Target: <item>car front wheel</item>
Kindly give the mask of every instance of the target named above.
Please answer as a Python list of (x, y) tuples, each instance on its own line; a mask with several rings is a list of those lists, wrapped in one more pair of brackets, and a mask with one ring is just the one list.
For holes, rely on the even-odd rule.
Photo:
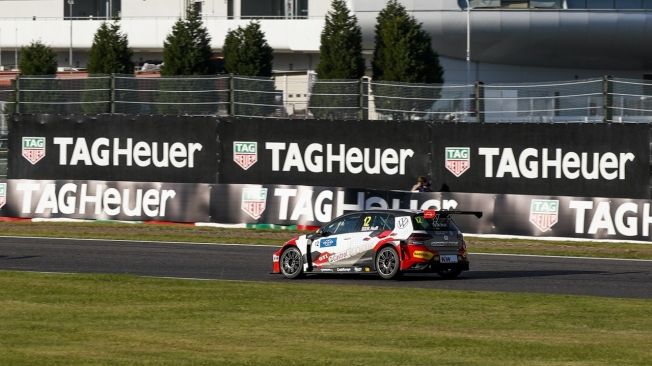
[(380, 277), (384, 279), (391, 279), (395, 278), (399, 275), (400, 271), (400, 259), (398, 254), (395, 248), (387, 246), (381, 249), (377, 254), (375, 263), (377, 271)]
[(280, 269), (283, 276), (289, 279), (293, 279), (298, 277), (302, 274), (303, 270), (303, 257), (298, 248), (296, 247), (289, 247), (281, 254), (280, 261)]

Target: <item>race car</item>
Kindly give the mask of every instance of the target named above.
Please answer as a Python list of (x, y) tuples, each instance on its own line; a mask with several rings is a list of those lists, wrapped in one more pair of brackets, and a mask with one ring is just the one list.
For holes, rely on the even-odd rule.
[(445, 278), (456, 278), (462, 272), (469, 269), (469, 262), (463, 234), (454, 221), (452, 215), (473, 215), (480, 218), (483, 213), (478, 211), (426, 210), (421, 211), (372, 209), (344, 214), (314, 232), (296, 237), (288, 241), (273, 254), (273, 273), (279, 273), (290, 280), (311, 273), (376, 273), (384, 279), (394, 279), (406, 272), (420, 271), (425, 272), (434, 272)]

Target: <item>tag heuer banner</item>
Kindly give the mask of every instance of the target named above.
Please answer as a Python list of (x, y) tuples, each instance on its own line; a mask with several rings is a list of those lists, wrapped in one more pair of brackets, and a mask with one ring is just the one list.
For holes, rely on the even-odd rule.
[[(14, 179), (57, 179), (239, 184), (279, 184), (344, 187), (383, 190), (409, 190), (419, 176), (429, 177), (433, 191), (650, 199), (650, 127), (646, 124), (510, 124), (438, 123), (419, 121), (335, 121), (313, 120), (227, 119), (213, 117), (101, 115), (96, 117), (82, 116), (18, 115), (10, 123), (8, 177)], [(531, 217), (545, 227), (552, 216), (540, 212)]]
[[(572, 196), (649, 198), (650, 147), (649, 126), (645, 124), (504, 124), (440, 123), (432, 125), (432, 185), (435, 189), (445, 185), (452, 191), (518, 194), (542, 194)], [(546, 216), (536, 216), (543, 220)]]
[(10, 122), (9, 141), (8, 177), (15, 179), (58, 179), (146, 181), (188, 183), (215, 183), (217, 171), (217, 119), (209, 117), (142, 116), (133, 117), (109, 115), (85, 116), (18, 115)]
[(208, 221), (210, 185), (202, 184), (89, 181), (60, 181), (9, 180), (0, 184), (0, 204), (4, 193), (5, 204), (0, 206), (1, 216), (28, 218), (56, 218), (101, 219), (139, 221), (151, 221), (197, 222)]
[(428, 175), (430, 167), (430, 126), (422, 123), (387, 121), (337, 121), (303, 120), (237, 119), (222, 120), (219, 127), (222, 156), (220, 163), (220, 183), (270, 184), (290, 184), (351, 187), (375, 189), (410, 189), (418, 176)]

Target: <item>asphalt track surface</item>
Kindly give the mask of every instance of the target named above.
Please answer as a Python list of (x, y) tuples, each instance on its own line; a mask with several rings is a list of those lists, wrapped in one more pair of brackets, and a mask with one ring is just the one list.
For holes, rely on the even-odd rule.
[(103, 273), (195, 279), (209, 279), (296, 283), (405, 287), (414, 288), (450, 289), (468, 291), (494, 291), (584, 295), (651, 299), (652, 295), (652, 261), (598, 259), (476, 254), (471, 254), (471, 271), (465, 272), (457, 280), (444, 280), (433, 274), (408, 274), (398, 281), (381, 280), (374, 275), (315, 275), (299, 280), (285, 280), (279, 275), (270, 274), (272, 254), (276, 248), (267, 246), (173, 243), (35, 238), (0, 237), (0, 270), (78, 273)]

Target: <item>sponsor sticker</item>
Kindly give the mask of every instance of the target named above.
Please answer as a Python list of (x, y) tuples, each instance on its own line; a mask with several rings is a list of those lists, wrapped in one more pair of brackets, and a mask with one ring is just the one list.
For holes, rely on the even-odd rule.
[(6, 183), (0, 183), (0, 210), (6, 203), (6, 195), (7, 187)]
[(279, 262), (280, 259), (278, 255), (274, 254), (273, 257), (273, 261), (274, 263)]
[(46, 156), (46, 141), (45, 137), (22, 137), (22, 156), (33, 165), (34, 165)]
[(328, 238), (326, 239), (321, 239), (319, 245), (320, 248), (333, 247), (337, 246), (337, 238)]
[(414, 257), (426, 260), (429, 260), (433, 258), (434, 254), (428, 251), (415, 251), (413, 254)]
[(550, 230), (558, 221), (559, 200), (541, 200), (533, 199), (531, 202), (529, 220), (536, 227), (543, 232)]
[(457, 177), (459, 177), (470, 168), (470, 147), (445, 147), (445, 166), (451, 173)]
[(242, 192), (241, 209), (251, 217), (256, 220), (260, 218), (266, 207), (267, 192), (267, 188), (257, 187), (245, 187)]
[(234, 162), (240, 166), (243, 170), (247, 170), (257, 162), (257, 142), (234, 141), (233, 146), (233, 158)]

